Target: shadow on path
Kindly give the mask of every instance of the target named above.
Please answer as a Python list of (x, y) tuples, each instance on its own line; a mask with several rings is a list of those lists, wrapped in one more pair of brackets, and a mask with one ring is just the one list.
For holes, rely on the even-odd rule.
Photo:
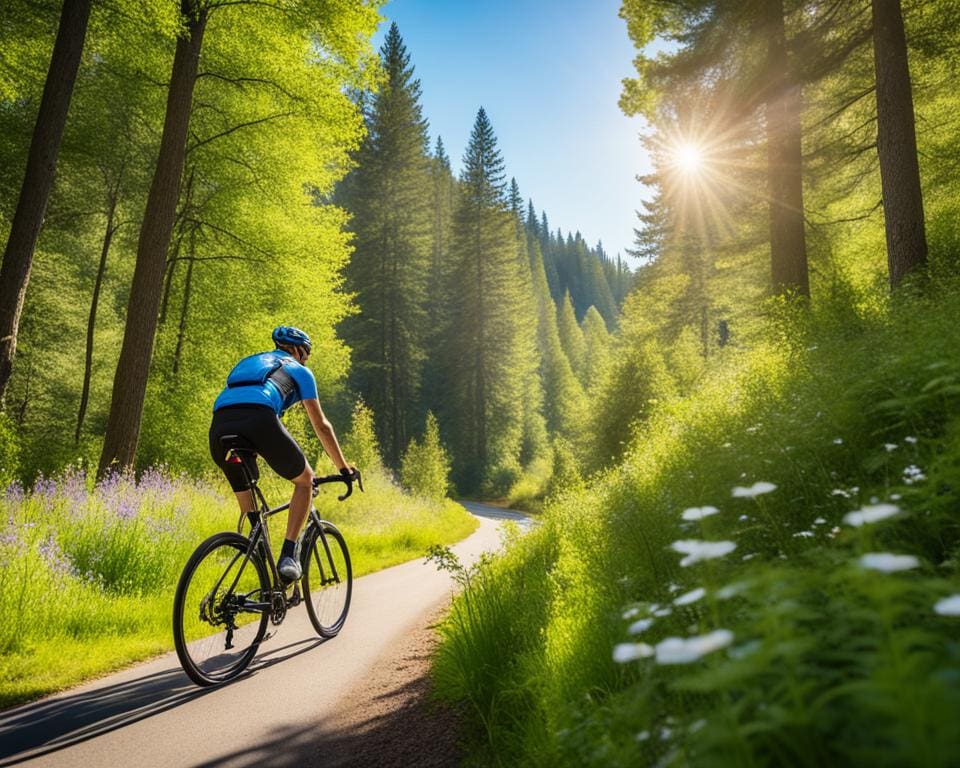
[[(13, 708), (0, 713), (0, 766), (14, 765), (82, 742), (172, 709), (215, 690), (196, 686), (180, 668), (175, 667), (110, 685), (86, 689)], [(269, 667), (317, 647), (324, 641), (320, 639), (308, 639), (265, 651), (257, 656), (247, 671), (229, 685)]]

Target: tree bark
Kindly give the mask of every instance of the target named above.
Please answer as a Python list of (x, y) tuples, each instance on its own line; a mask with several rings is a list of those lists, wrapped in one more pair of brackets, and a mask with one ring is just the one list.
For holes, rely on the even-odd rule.
[(113, 189), (108, 194), (107, 220), (90, 308), (86, 338), (85, 365), (81, 396), (75, 433), (75, 444), (79, 444), (82, 429), (88, 404), (92, 366), (95, 322), (108, 253), (117, 227), (114, 222), (122, 173), (122, 168)]
[(33, 255), (45, 215), (54, 180), (60, 145), (83, 48), (92, 0), (64, 0), (59, 26), (29, 150), (26, 168), (17, 207), (14, 213), (0, 271), (0, 400), (1, 404), (12, 371), (20, 319), (30, 275)]
[(877, 143), (881, 178), (890, 285), (894, 290), (909, 273), (926, 267), (927, 249), (911, 87), (904, 27), (900, 0), (872, 0), (878, 131)]
[(766, 121), (768, 156), (768, 174), (772, 285), (775, 293), (783, 295), (792, 294), (810, 296), (804, 224), (802, 177), (801, 112), (801, 87), (791, 69), (787, 51), (783, 0), (769, 0), (770, 32), (767, 64), (774, 86), (766, 103)]
[(101, 477), (113, 464), (123, 468), (133, 465), (139, 436), (148, 376), (158, 320), (158, 313), (166, 262), (176, 211), (185, 158), (187, 136), (192, 100), (207, 12), (193, 0), (182, 0), (181, 9), (187, 20), (187, 35), (177, 41), (159, 155), (146, 206), (138, 244), (137, 259), (132, 284), (124, 336), (114, 381), (110, 412), (98, 472)]

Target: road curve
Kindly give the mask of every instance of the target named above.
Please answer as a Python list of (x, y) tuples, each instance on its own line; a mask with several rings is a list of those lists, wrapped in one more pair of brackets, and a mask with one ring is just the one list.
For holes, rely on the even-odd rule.
[[(324, 726), (333, 724), (339, 706), (357, 686), (363, 685), (373, 664), (441, 608), (453, 589), (451, 578), (420, 559), (360, 578), (355, 583), (351, 611), (344, 629), (334, 641), (318, 639), (302, 606), (291, 611), (273, 636), (264, 642), (248, 673), (230, 684), (205, 690), (189, 682), (173, 652), (55, 696), (0, 713), (0, 765), (90, 767), (135, 765), (139, 768), (190, 766), (234, 766), (302, 764), (283, 758), (298, 740), (323, 738)], [(452, 548), (465, 564), (500, 545), (499, 527), (507, 519), (526, 525), (527, 519), (515, 512), (466, 501), (463, 505), (480, 520), (479, 530)]]

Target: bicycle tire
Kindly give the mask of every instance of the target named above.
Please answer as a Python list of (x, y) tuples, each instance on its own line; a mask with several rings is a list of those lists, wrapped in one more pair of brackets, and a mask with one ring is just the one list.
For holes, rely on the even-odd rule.
[(341, 630), (348, 614), (352, 595), (352, 567), (348, 549), (344, 537), (334, 525), (324, 521), (322, 531), (313, 523), (305, 536), (301, 558), (303, 569), (302, 583), (307, 610), (312, 624), (319, 635), (325, 638), (335, 637)]
[(244, 609), (245, 602), (265, 601), (272, 587), (266, 566), (257, 552), (245, 559), (250, 540), (234, 532), (223, 532), (210, 536), (194, 551), (183, 570), (175, 593), (173, 616), (173, 628), (176, 651), (184, 671), (199, 686), (210, 686), (225, 682), (240, 675), (253, 659), (266, 632), (269, 615), (268, 611)]

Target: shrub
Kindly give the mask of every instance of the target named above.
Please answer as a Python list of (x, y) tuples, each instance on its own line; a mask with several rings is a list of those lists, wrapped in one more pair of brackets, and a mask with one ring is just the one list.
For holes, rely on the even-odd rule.
[(432, 413), (428, 412), (425, 426), (425, 430), (422, 443), (414, 439), (410, 441), (402, 458), (401, 471), (401, 480), (404, 486), (417, 495), (433, 499), (442, 499), (446, 497), (450, 486), (449, 477), (451, 469), (451, 461), (448, 453), (440, 441), (439, 429), (436, 419)]

